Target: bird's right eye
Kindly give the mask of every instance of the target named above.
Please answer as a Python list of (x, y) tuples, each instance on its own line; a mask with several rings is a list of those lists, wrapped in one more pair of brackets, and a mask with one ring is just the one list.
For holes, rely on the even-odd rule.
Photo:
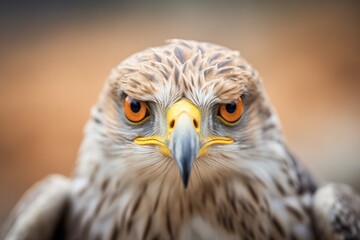
[(147, 119), (149, 115), (148, 108), (145, 102), (131, 98), (130, 96), (126, 96), (124, 100), (124, 102), (123, 106), (125, 115), (127, 119), (131, 122), (136, 124), (140, 124), (144, 122)]

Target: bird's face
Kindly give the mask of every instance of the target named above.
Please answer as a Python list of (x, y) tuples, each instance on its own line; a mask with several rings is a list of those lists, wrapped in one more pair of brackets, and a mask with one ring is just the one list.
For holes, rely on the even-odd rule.
[[(166, 120), (164, 121), (166, 130), (162, 134), (149, 136), (141, 136), (134, 139), (134, 144), (145, 145), (159, 145), (159, 152), (165, 156), (173, 158), (176, 162), (179, 168), (185, 188), (187, 186), (193, 162), (198, 158), (206, 154), (209, 147), (215, 144), (230, 144), (235, 141), (230, 137), (217, 135), (209, 131), (209, 124), (205, 124), (201, 116), (201, 110), (189, 100), (185, 98), (181, 98), (169, 107), (166, 113)], [(220, 112), (215, 115), (225, 122), (228, 119), (232, 118), (235, 120), (227, 123), (234, 124), (240, 118), (242, 111), (242, 101), (238, 99), (226, 104), (222, 104), (218, 111)], [(146, 104), (127, 96), (125, 100), (125, 105), (129, 104), (135, 106), (143, 104), (144, 108), (146, 108)], [(131, 109), (130, 113), (134, 113)]]
[(260, 127), (256, 127), (261, 120), (262, 115), (259, 111), (265, 112), (270, 111), (263, 94), (260, 81), (256, 78), (256, 74), (252, 69), (236, 52), (212, 44), (176, 40), (166, 46), (147, 50), (134, 55), (120, 64), (112, 73), (99, 103), (100, 108), (105, 109), (105, 118), (106, 132), (113, 140), (110, 145), (121, 161), (134, 161), (130, 164), (145, 168), (155, 165), (163, 166), (165, 162), (175, 163), (180, 173), (184, 186), (187, 187), (192, 169), (195, 163), (213, 166), (212, 162), (217, 162), (220, 167), (223, 163), (219, 159), (231, 159), (242, 154), (242, 149), (251, 148), (263, 137)]

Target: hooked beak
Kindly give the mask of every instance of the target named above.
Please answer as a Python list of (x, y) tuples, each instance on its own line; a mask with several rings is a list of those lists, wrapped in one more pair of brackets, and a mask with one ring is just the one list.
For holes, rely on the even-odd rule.
[(198, 155), (201, 144), (200, 138), (197, 132), (198, 124), (196, 119), (192, 119), (187, 113), (183, 112), (177, 117), (174, 129), (169, 136), (169, 140), (168, 145), (171, 153), (173, 157), (176, 161), (178, 165), (185, 189), (187, 186), (191, 171), (192, 165)]
[(167, 133), (165, 137), (154, 136), (137, 138), (133, 141), (137, 144), (142, 145), (154, 144), (159, 145), (160, 151), (163, 155), (172, 157), (176, 162), (179, 168), (180, 173), (185, 188), (187, 188), (193, 163), (200, 156), (206, 154), (208, 147), (214, 144), (229, 144), (233, 143), (233, 139), (225, 137), (210, 137), (206, 139), (203, 139), (200, 134), (201, 115), (198, 108), (187, 100), (182, 99), (174, 104), (168, 111), (167, 116)]

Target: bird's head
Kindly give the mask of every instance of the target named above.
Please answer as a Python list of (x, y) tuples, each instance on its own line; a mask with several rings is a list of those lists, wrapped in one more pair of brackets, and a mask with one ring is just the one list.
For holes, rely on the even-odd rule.
[(101, 129), (102, 139), (106, 136), (106, 140), (103, 144), (108, 158), (112, 158), (116, 161), (126, 161), (128, 166), (136, 166), (142, 174), (161, 174), (169, 170), (168, 165), (175, 166), (180, 174), (183, 185), (187, 187), (192, 169), (197, 164), (210, 171), (217, 166), (226, 166), (225, 162), (241, 158), (246, 151), (262, 144), (266, 136), (266, 131), (278, 127), (272, 116), (272, 111), (266, 100), (262, 85), (256, 73), (246, 61), (240, 57), (239, 53), (217, 45), (181, 40), (173, 40), (167, 45), (145, 50), (130, 57), (124, 61), (112, 71), (97, 105), (93, 112), (93, 119), (90, 130)]

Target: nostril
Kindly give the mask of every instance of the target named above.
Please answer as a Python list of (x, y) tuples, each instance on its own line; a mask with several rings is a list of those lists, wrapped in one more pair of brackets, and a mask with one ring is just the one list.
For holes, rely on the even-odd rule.
[(199, 126), (198, 122), (194, 119), (193, 118), (193, 123), (195, 128), (197, 129)]
[(169, 125), (171, 129), (174, 128), (175, 122), (175, 120), (171, 120), (170, 125)]

